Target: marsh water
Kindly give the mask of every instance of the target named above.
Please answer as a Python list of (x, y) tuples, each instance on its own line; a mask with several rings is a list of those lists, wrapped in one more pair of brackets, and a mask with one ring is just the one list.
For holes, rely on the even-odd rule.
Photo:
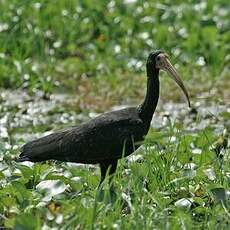
[[(93, 111), (84, 112), (84, 109), (79, 108), (76, 95), (70, 94), (54, 94), (49, 97), (49, 99), (44, 99), (42, 95), (38, 93), (34, 96), (30, 96), (27, 92), (20, 90), (1, 90), (0, 99), (0, 145), (2, 150), (13, 149), (11, 148), (18, 149), (24, 142), (52, 133), (53, 131), (76, 125), (100, 114)], [(169, 125), (176, 125), (184, 132), (195, 133), (198, 131), (204, 130), (209, 127), (217, 135), (221, 135), (229, 131), (230, 125), (230, 104), (220, 100), (218, 101), (214, 101), (204, 93), (200, 95), (196, 100), (192, 100), (192, 108), (188, 108), (186, 102), (182, 103), (177, 103), (169, 102), (165, 103), (159, 102), (157, 109), (153, 117), (152, 124), (152, 128), (155, 130), (160, 130)], [(131, 105), (117, 105), (106, 109), (108, 111), (126, 107)], [(2, 152), (0, 156), (3, 157)]]

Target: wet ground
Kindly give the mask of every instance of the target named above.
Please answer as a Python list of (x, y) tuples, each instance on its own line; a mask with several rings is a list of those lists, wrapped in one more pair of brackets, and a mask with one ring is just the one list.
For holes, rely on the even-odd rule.
[[(52, 94), (49, 99), (43, 99), (42, 95), (29, 96), (26, 92), (19, 90), (14, 91), (10, 90), (3, 90), (0, 95), (0, 138), (1, 136), (0, 144), (2, 149), (9, 149), (14, 148), (16, 149), (25, 142), (51, 133), (55, 130), (61, 129), (67, 127), (76, 125), (98, 115), (98, 114), (93, 111), (83, 113), (84, 109), (80, 107), (75, 95), (59, 94)], [(208, 127), (210, 127), (216, 135), (220, 135), (228, 133), (230, 129), (230, 102), (227, 103), (220, 100), (216, 101), (210, 100), (213, 95), (210, 93), (202, 93), (196, 100), (192, 100), (192, 108), (188, 108), (187, 103), (162, 103), (160, 102), (152, 120), (152, 127), (157, 130), (162, 129), (170, 124), (177, 125), (185, 132), (195, 133)], [(123, 105), (109, 108), (106, 110), (113, 110), (122, 108), (127, 106)]]

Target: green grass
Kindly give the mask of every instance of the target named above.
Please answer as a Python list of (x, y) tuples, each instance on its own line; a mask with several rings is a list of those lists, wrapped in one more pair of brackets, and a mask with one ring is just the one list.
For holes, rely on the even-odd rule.
[(35, 1), (19, 0), (10, 1), (0, 0), (2, 12), (0, 18), (0, 51), (1, 55), (0, 62), (0, 87), (23, 87), (34, 93), (34, 89), (39, 89), (46, 93), (52, 92), (57, 82), (69, 89), (76, 90), (77, 86), (77, 80), (83, 76), (107, 76), (107, 78), (113, 78), (126, 71), (130, 75), (136, 72), (143, 72), (145, 68), (145, 61), (149, 52), (155, 49), (162, 49), (169, 53), (174, 63), (177, 62), (187, 79), (192, 78), (197, 74), (196, 70), (207, 72), (209, 80), (217, 78), (224, 70), (228, 61), (230, 33), (229, 32), (229, 9), (227, 0), (209, 1), (199, 3), (192, 1), (186, 3), (178, 1), (172, 3), (168, 1), (150, 2), (137, 1), (131, 4), (127, 4), (122, 1), (100, 1), (100, 5), (93, 1), (77, 1), (73, 0), (63, 1)]
[[(50, 1), (20, 0), (0, 0), (0, 131), (0, 227), (17, 229), (102, 229), (230, 229), (230, 162), (229, 135), (230, 126), (229, 99), (229, 43), (230, 39), (229, 26), (229, 4), (227, 0), (196, 1), (135, 1), (131, 4), (126, 1), (54, 0)], [(190, 111), (183, 109), (180, 105), (164, 104), (170, 100), (176, 102), (184, 100), (164, 74), (161, 78), (161, 99), (160, 104), (154, 116), (153, 125), (140, 151), (134, 154), (134, 158), (120, 160), (114, 180), (114, 190), (110, 198), (107, 180), (104, 186), (104, 198), (96, 191), (100, 176), (99, 169), (93, 166), (80, 166), (52, 161), (39, 164), (21, 164), (14, 161), (19, 153), (19, 147), (33, 136), (39, 136), (46, 131), (70, 126), (86, 120), (92, 116), (91, 112), (102, 112), (116, 105), (139, 103), (144, 96), (146, 84), (145, 71), (145, 62), (149, 52), (156, 49), (165, 50), (170, 56), (183, 78), (191, 96), (194, 110)], [(63, 93), (71, 98), (55, 98), (56, 93)], [(53, 94), (54, 98), (47, 100)]]
[[(30, 166), (25, 166), (6, 160), (1, 164), (1, 184), (0, 197), (1, 223), (6, 227), (29, 229), (39, 229), (45, 224), (51, 227), (62, 227), (66, 229), (73, 229), (77, 226), (82, 229), (89, 229), (93, 227), (97, 229), (107, 228), (112, 229), (150, 229), (154, 228), (161, 229), (176, 229), (180, 228), (191, 229), (198, 228), (219, 229), (229, 229), (229, 166), (230, 151), (223, 148), (219, 156), (210, 148), (219, 136), (213, 135), (213, 129), (208, 128), (202, 131), (187, 135), (173, 126), (160, 131), (152, 130), (142, 150), (138, 154), (142, 157), (137, 161), (129, 161), (122, 159), (119, 163), (118, 169), (114, 179), (115, 191), (113, 197), (109, 199), (107, 182), (105, 186), (105, 195), (103, 200), (98, 201), (96, 197), (99, 175), (98, 171), (87, 166), (77, 167), (72, 165), (47, 163)], [(199, 149), (199, 154), (195, 154), (195, 149)], [(11, 149), (11, 158), (13, 153)]]

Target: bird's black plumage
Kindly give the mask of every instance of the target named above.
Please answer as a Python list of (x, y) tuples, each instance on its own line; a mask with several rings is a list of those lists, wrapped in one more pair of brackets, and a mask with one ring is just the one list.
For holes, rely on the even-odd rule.
[(23, 146), (20, 156), (19, 161), (29, 160), (27, 161), (38, 162), (53, 159), (72, 162), (83, 163), (99, 163), (101, 170), (101, 183), (106, 176), (106, 171), (110, 168), (109, 175), (116, 171), (117, 160), (123, 156), (127, 156), (134, 152), (139, 147), (145, 136), (148, 132), (153, 114), (157, 105), (159, 94), (159, 69), (155, 67), (156, 57), (163, 52), (159, 51), (149, 54), (146, 66), (147, 68), (147, 92), (143, 103), (136, 107), (132, 107), (120, 110), (105, 113), (93, 119), (79, 125), (66, 130), (57, 132), (30, 142)]

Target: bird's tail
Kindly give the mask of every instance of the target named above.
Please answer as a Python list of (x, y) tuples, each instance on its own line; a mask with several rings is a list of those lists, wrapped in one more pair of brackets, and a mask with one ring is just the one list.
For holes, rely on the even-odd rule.
[(62, 139), (65, 134), (65, 132), (56, 132), (58, 133), (51, 134), (47, 136), (37, 139), (27, 143), (21, 147), (21, 153), (17, 161), (19, 162), (28, 161), (35, 162), (39, 162), (48, 160), (53, 159), (57, 159), (58, 155), (57, 153), (61, 153), (59, 148), (60, 144), (60, 140)]
[(27, 156), (20, 155), (18, 159), (17, 158), (17, 162), (31, 161), (31, 159)]

